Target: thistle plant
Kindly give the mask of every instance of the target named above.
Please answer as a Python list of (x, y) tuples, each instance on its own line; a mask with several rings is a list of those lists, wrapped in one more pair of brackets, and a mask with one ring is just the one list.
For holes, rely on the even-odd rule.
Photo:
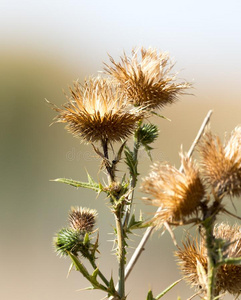
[[(107, 179), (96, 181), (87, 173), (87, 182), (63, 178), (54, 180), (77, 187), (90, 189), (98, 194), (102, 193), (106, 195), (110, 212), (113, 216), (114, 239), (118, 270), (118, 278), (107, 277), (97, 265), (96, 259), (100, 259), (99, 244), (99, 231), (96, 227), (98, 223), (96, 210), (82, 207), (72, 207), (68, 219), (68, 227), (62, 229), (54, 236), (54, 246), (58, 255), (69, 257), (71, 262), (70, 270), (74, 269), (82, 274), (89, 282), (92, 289), (102, 290), (106, 298), (123, 300), (128, 298), (128, 293), (125, 289), (125, 282), (139, 257), (150, 235), (153, 230), (168, 230), (177, 248), (175, 253), (182, 276), (191, 286), (197, 289), (195, 294), (209, 300), (222, 298), (225, 292), (238, 296), (241, 291), (241, 246), (240, 225), (217, 224), (217, 215), (228, 214), (238, 218), (226, 209), (225, 205), (229, 198), (239, 197), (241, 193), (241, 127), (235, 128), (228, 140), (224, 143), (209, 130), (205, 130), (209, 121), (211, 112), (207, 115), (193, 144), (188, 153), (180, 152), (181, 166), (179, 170), (167, 162), (157, 162), (152, 165), (150, 174), (139, 183), (139, 156), (141, 147), (146, 151), (151, 160), (152, 145), (158, 138), (158, 126), (150, 122), (150, 117), (160, 117), (159, 110), (173, 103), (192, 86), (189, 82), (178, 80), (177, 74), (172, 73), (173, 65), (168, 54), (150, 48), (141, 50), (133, 50), (130, 58), (125, 53), (117, 63), (110, 55), (110, 64), (105, 64), (103, 76), (86, 78), (84, 83), (75, 82), (67, 98), (67, 103), (60, 108), (54, 105), (51, 106), (58, 114), (53, 121), (65, 123), (67, 130), (86, 144), (91, 144), (95, 153), (99, 156), (102, 162), (99, 168)], [(134, 190), (141, 187), (144, 203), (158, 207), (155, 215), (150, 219), (136, 218), (133, 208)], [(173, 230), (176, 226), (197, 226), (199, 238), (188, 236), (181, 247), (176, 242)], [(147, 229), (129, 262), (127, 262), (128, 240), (133, 232), (142, 228)], [(179, 282), (179, 280), (154, 297), (151, 290), (147, 292), (146, 300), (158, 300)], [(121, 161), (127, 165), (126, 173), (121, 177), (118, 171), (118, 166)], [(191, 157), (195, 147), (201, 157), (196, 161)], [(86, 266), (88, 261), (92, 269), (91, 273)]]

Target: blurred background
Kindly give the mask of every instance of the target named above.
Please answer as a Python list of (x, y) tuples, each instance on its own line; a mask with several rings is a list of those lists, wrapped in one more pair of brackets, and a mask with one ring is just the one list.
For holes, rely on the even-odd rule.
[[(154, 120), (160, 128), (160, 136), (153, 153), (154, 160), (166, 160), (179, 167), (178, 153), (182, 144), (185, 151), (189, 148), (208, 110), (213, 109), (211, 129), (222, 137), (241, 122), (241, 6), (240, 1), (194, 1), (188, 0), (150, 1), (72, 0), (29, 1), (0, 0), (0, 41), (1, 143), (1, 155), (0, 266), (0, 299), (28, 300), (101, 299), (105, 295), (95, 291), (77, 291), (88, 286), (88, 282), (75, 271), (66, 279), (70, 261), (56, 257), (52, 244), (52, 235), (67, 224), (67, 215), (71, 206), (79, 205), (97, 209), (99, 213), (100, 243), (101, 257), (98, 262), (106, 276), (116, 275), (116, 258), (112, 253), (112, 217), (103, 197), (96, 198), (92, 191), (75, 189), (60, 183), (50, 182), (53, 178), (63, 177), (86, 181), (86, 170), (97, 180), (97, 173), (100, 163), (93, 154), (91, 147), (83, 145), (64, 130), (64, 126), (57, 124), (49, 127), (55, 114), (46, 102), (45, 98), (59, 106), (66, 101), (61, 89), (67, 90), (75, 79), (83, 80), (85, 76), (96, 75), (103, 69), (103, 61), (108, 62), (108, 53), (116, 59), (125, 51), (128, 55), (135, 46), (153, 47), (169, 52), (176, 64), (174, 69), (181, 72), (178, 76), (194, 83), (191, 95), (181, 97), (179, 102), (161, 111), (171, 122), (158, 118)], [(146, 248), (127, 282), (127, 291), (131, 300), (145, 299), (149, 287), (157, 294), (180, 277), (173, 255), (174, 248), (169, 234), (160, 235), (156, 232), (148, 242)], [(180, 283), (164, 299), (186, 299), (194, 293), (184, 283)], [(141, 209), (147, 218), (152, 209), (143, 205), (139, 191), (135, 199), (137, 215)], [(142, 176), (148, 175), (150, 162), (143, 154), (140, 169)], [(141, 237), (139, 233), (130, 240), (130, 256)], [(184, 230), (176, 230), (181, 239)], [(241, 208), (236, 202), (237, 213), (240, 214)]]

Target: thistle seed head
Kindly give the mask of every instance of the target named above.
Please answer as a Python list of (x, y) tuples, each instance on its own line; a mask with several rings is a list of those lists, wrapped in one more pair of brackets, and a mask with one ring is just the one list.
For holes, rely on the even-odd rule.
[(198, 209), (205, 194), (205, 190), (194, 162), (190, 159), (181, 155), (181, 158), (184, 169), (184, 173), (182, 173), (174, 167), (167, 164), (155, 164), (152, 166), (152, 170), (149, 177), (145, 178), (142, 185), (142, 190), (146, 193), (152, 196), (152, 198), (144, 198), (147, 203), (161, 208), (154, 218), (153, 221), (155, 225), (159, 227), (165, 222), (182, 224), (189, 216), (198, 213)]
[[(187, 241), (175, 254), (178, 258), (178, 264), (185, 280), (192, 286), (202, 290), (206, 294), (207, 266), (207, 253), (203, 239), (199, 244), (197, 240), (191, 242), (189, 238)], [(229, 224), (222, 223), (214, 226), (214, 237), (223, 241), (222, 253), (225, 258), (236, 258), (241, 256), (241, 229), (239, 225), (230, 226)], [(215, 287), (216, 289), (216, 293), (219, 294), (227, 292), (233, 295), (238, 296), (241, 292), (241, 265), (223, 264), (217, 270)]]
[(222, 144), (220, 138), (214, 135), (210, 132), (206, 134), (201, 143), (199, 149), (201, 156), (201, 164), (203, 173), (206, 180), (208, 184), (212, 186), (217, 196), (221, 198), (226, 195), (233, 196), (241, 196), (241, 125), (232, 132), (230, 139), (226, 143)]
[(139, 108), (131, 108), (130, 105), (119, 88), (114, 88), (110, 81), (106, 79), (96, 78), (90, 78), (83, 86), (76, 82), (74, 83), (74, 87), (70, 89), (71, 97), (67, 97), (69, 102), (61, 108), (53, 107), (59, 114), (55, 119), (56, 122), (68, 123), (65, 128), (75, 136), (82, 138), (83, 141), (87, 142), (107, 141), (105, 140), (116, 142), (126, 138), (133, 133), (139, 120), (143, 118), (143, 111)]
[(180, 94), (184, 94), (184, 91), (191, 87), (191, 83), (183, 82), (180, 83), (176, 82), (176, 74), (170, 74), (173, 66), (167, 53), (159, 53), (156, 49), (148, 48), (150, 49), (141, 48), (140, 51), (133, 49), (131, 58), (128, 58), (125, 53), (118, 64), (115, 60), (110, 56), (111, 65), (106, 65), (105, 71), (114, 78), (128, 98), (130, 102), (137, 106), (143, 106), (149, 109), (161, 108), (166, 105), (175, 102)]
[(72, 207), (70, 212), (69, 213), (69, 221), (70, 227), (74, 230), (85, 233), (88, 232), (92, 232), (95, 225), (97, 215), (98, 215), (96, 210), (83, 207)]

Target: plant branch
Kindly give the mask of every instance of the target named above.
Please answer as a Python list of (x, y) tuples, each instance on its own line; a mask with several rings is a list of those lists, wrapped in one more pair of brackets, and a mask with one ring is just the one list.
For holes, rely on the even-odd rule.
[(138, 134), (136, 139), (135, 137), (133, 153), (133, 160), (136, 164), (135, 166), (135, 170), (136, 172), (132, 174), (130, 174), (130, 185), (131, 191), (128, 197), (128, 201), (130, 204), (125, 207), (125, 212), (123, 224), (123, 228), (125, 229), (127, 228), (130, 215), (131, 211), (131, 207), (133, 200), (134, 194), (134, 190), (136, 186), (138, 173), (137, 172), (137, 167), (138, 159), (137, 161), (138, 156), (138, 152), (140, 147), (140, 142), (138, 138), (139, 136)]
[[(147, 228), (140, 242), (130, 260), (125, 270), (125, 279), (127, 279), (137, 261), (141, 254), (144, 249), (144, 247), (151, 234), (154, 229), (154, 226)], [(210, 110), (206, 116), (200, 128), (198, 133), (191, 146), (188, 152), (188, 157), (189, 157), (193, 154), (194, 149), (204, 133), (205, 130), (210, 120), (210, 118), (212, 114), (212, 110)], [(183, 166), (181, 166), (179, 170), (181, 173), (183, 170)], [(160, 207), (156, 212), (157, 215), (160, 210)]]
[(94, 269), (98, 269), (98, 273), (99, 277), (100, 277), (107, 287), (109, 287), (109, 282), (103, 274), (99, 269), (96, 264), (94, 260), (90, 257), (88, 257), (90, 263)]
[(115, 212), (116, 227), (117, 235), (118, 254), (119, 264), (119, 270), (118, 287), (118, 291), (120, 298), (121, 299), (125, 299), (125, 245), (123, 228), (121, 219), (121, 215), (122, 211), (121, 210), (121, 205)]
[(218, 267), (217, 262), (216, 251), (215, 238), (213, 235), (213, 230), (214, 218), (211, 216), (205, 219), (202, 224), (205, 230), (205, 244), (207, 251), (207, 280), (206, 284), (207, 290), (207, 300), (211, 300), (215, 299), (213, 298), (219, 295), (215, 291), (215, 275)]

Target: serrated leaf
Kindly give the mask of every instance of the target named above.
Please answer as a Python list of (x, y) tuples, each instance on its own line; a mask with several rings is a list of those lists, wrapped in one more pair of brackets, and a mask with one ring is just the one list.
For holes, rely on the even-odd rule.
[(51, 181), (60, 182), (79, 188), (79, 187), (91, 189), (99, 193), (102, 191), (102, 185), (97, 183), (93, 181), (91, 177), (88, 175), (89, 182), (82, 182), (70, 179), (62, 178), (58, 178), (54, 180)]
[(137, 161), (134, 160), (134, 155), (132, 151), (126, 146), (125, 149), (124, 154), (125, 152), (125, 161), (128, 167), (129, 167), (130, 172), (134, 178), (135, 177), (138, 175), (137, 170)]
[(108, 292), (108, 289), (97, 281), (95, 277), (95, 276), (89, 274), (87, 270), (84, 266), (80, 261), (77, 256), (76, 256), (70, 252), (68, 252), (68, 254), (72, 261), (75, 266), (76, 270), (81, 272), (84, 277), (92, 284), (94, 289), (98, 289), (103, 290), (103, 291)]
[(137, 221), (136, 222), (135, 215), (133, 214), (130, 219), (127, 230), (128, 231), (130, 232), (131, 230), (143, 228), (149, 227), (150, 225), (146, 223), (140, 218), (140, 219), (141, 220)]
[(68, 254), (72, 261), (77, 271), (80, 271), (83, 275), (85, 277), (88, 279), (89, 279), (90, 275), (87, 270), (84, 266), (80, 261), (77, 256), (73, 254), (70, 252), (68, 252)]

